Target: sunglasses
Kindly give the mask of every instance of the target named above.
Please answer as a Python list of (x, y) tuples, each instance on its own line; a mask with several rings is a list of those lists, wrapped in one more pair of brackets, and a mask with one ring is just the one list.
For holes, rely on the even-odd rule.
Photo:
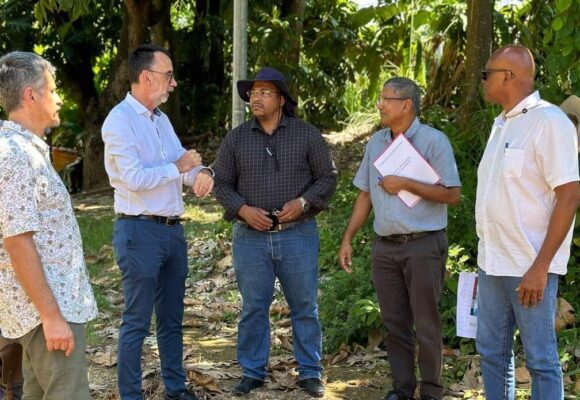
[(480, 71), (481, 75), (481, 79), (484, 81), (486, 81), (489, 75), (495, 72), (507, 72), (509, 73), (511, 78), (514, 78), (515, 76), (512, 72), (511, 70), (505, 69), (484, 69)]

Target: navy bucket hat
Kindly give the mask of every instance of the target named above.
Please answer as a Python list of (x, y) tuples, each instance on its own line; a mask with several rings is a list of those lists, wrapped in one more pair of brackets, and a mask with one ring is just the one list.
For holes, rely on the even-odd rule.
[(284, 75), (275, 69), (270, 67), (263, 67), (256, 75), (253, 80), (239, 80), (237, 83), (237, 88), (240, 98), (246, 102), (250, 100), (247, 93), (257, 81), (264, 81), (269, 82), (275, 85), (285, 97), (284, 111), (290, 116), (294, 116), (294, 111), (298, 103), (291, 96)]

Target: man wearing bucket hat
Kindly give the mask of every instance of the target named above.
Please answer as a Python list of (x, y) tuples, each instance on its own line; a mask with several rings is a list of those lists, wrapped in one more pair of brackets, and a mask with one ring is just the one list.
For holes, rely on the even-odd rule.
[(243, 301), (242, 315), (238, 327), (238, 360), (243, 369), (243, 380), (234, 390), (235, 396), (241, 396), (262, 385), (266, 377), (270, 340), (269, 319), (269, 308), (273, 298), (275, 278), (279, 280), (291, 311), (294, 355), (298, 365), (299, 383), (311, 396), (321, 397), (325, 393), (321, 380), (321, 329), (318, 317), (317, 286), (319, 242), (315, 216), (326, 207), (336, 187), (337, 173), (327, 145), (317, 129), (295, 117), (294, 112), (297, 103), (290, 94), (284, 76), (274, 68), (263, 67), (253, 80), (243, 80), (236, 82), (239, 96), (250, 105), (254, 118), (233, 129), (225, 138), (220, 148), (214, 167), (216, 175), (215, 196), (225, 209), (225, 220), (235, 221), (233, 228), (233, 260), (238, 285)]

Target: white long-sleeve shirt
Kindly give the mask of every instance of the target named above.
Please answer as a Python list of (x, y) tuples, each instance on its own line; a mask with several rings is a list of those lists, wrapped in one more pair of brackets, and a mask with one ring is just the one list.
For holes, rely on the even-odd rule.
[(184, 211), (182, 192), (183, 185), (192, 186), (198, 172), (205, 167), (198, 167), (185, 174), (180, 174), (174, 162), (186, 152), (179, 141), (167, 115), (157, 109), (152, 112), (128, 93), (125, 99), (111, 110), (102, 127), (102, 137), (105, 144), (105, 166), (111, 185), (115, 190), (114, 208), (116, 213), (135, 215), (143, 214), (165, 216), (180, 216)]

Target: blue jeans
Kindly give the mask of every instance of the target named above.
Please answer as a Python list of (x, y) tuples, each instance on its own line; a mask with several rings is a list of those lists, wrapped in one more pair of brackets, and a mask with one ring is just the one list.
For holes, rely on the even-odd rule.
[(478, 272), (479, 280), (478, 320), (476, 346), (481, 356), (481, 366), (486, 396), (490, 400), (515, 400), (513, 337), (516, 324), (519, 329), (526, 360), (526, 366), (532, 376), (532, 400), (556, 400), (563, 399), (563, 378), (557, 350), (557, 341), (554, 327), (558, 284), (558, 275), (549, 274), (543, 301), (534, 307), (525, 308), (518, 302), (516, 289), (522, 277), (494, 276), (488, 275), (480, 268)]
[(148, 220), (120, 219), (115, 222), (113, 241), (117, 261), (122, 274), (122, 283), (125, 307), (122, 316), (118, 345), (118, 378), (119, 390), (122, 400), (142, 400), (141, 381), (141, 357), (144, 338), (148, 335), (153, 309), (156, 313), (157, 342), (159, 350), (162, 376), (167, 394), (173, 395), (185, 390), (185, 375), (182, 362), (182, 338), (183, 302), (185, 290), (185, 280), (188, 272), (186, 244), (182, 225), (167, 226)]
[(299, 379), (320, 378), (322, 370), (321, 361), (321, 327), (319, 322), (317, 301), (319, 240), (315, 220), (309, 220), (289, 230), (278, 232), (260, 232), (235, 223), (233, 230), (233, 259), (236, 276), (243, 303), (241, 317), (238, 327), (238, 337), (237, 354), (244, 375), (255, 379), (264, 380), (269, 356), (270, 336), (269, 309), (273, 299), (275, 278), (278, 278), (291, 311), (294, 356), (298, 364)]

